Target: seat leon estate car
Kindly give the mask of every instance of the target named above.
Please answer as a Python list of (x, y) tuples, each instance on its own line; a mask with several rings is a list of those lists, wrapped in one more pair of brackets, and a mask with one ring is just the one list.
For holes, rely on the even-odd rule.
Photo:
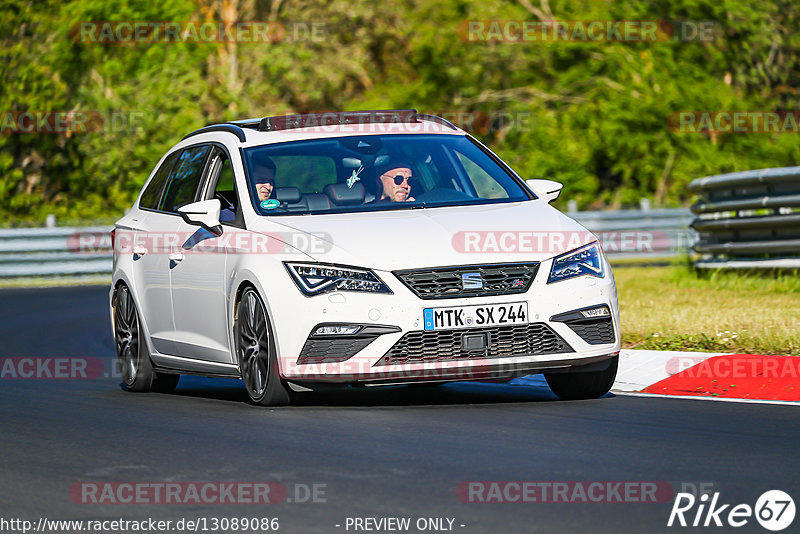
[(438, 384), (455, 381), (506, 381), (522, 375), (543, 373), (552, 391), (562, 399), (596, 398), (609, 392), (616, 374), (620, 343), (617, 292), (612, 272), (595, 236), (550, 205), (560, 192), (561, 184), (547, 180), (524, 180), (482, 143), (444, 119), (407, 109), (269, 117), (211, 125), (188, 134), (159, 160), (129, 212), (116, 223), (111, 235), (114, 250), (110, 308), (117, 355), (125, 388), (132, 391), (170, 391), (183, 373), (242, 379), (251, 403), (266, 405), (286, 404), (299, 392), (331, 387)]

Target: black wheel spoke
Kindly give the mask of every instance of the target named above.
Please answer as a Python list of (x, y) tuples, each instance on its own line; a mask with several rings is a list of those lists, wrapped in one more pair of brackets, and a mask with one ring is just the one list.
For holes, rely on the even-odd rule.
[(256, 356), (251, 359), (252, 365), (253, 388), (253, 392), (260, 395), (262, 388), (262, 381), (261, 372), (259, 364), (260, 358)]
[(115, 319), (118, 330), (129, 330), (130, 325), (126, 318), (123, 308), (125, 300), (124, 297), (125, 293), (121, 291), (115, 312)]
[(266, 335), (266, 327), (264, 315), (262, 309), (258, 305), (256, 312), (254, 320), (254, 331), (258, 333), (261, 336)]
[(127, 312), (128, 314), (126, 323), (132, 327), (136, 321), (135, 312), (135, 308), (131, 298), (128, 294), (128, 301)]
[(253, 345), (256, 340), (255, 335), (251, 332), (248, 331), (246, 327), (242, 327), (240, 331), (240, 336), (243, 342), (243, 346)]
[(256, 333), (255, 324), (255, 318), (254, 316), (256, 312), (255, 296), (251, 291), (247, 296), (247, 314), (246, 321), (248, 328), (251, 333)]

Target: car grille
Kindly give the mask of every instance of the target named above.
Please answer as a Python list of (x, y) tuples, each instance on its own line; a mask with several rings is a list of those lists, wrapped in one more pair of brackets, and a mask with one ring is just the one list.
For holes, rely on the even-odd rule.
[[(522, 263), (447, 267), (417, 270), (394, 271), (395, 275), (421, 299), (436, 299), (502, 295), (523, 293), (528, 290), (539, 268), (539, 263)], [(462, 275), (480, 273), (482, 281), (482, 287), (473, 289), (469, 288), (465, 289)]]
[(307, 339), (302, 349), (297, 364), (331, 363), (344, 361), (352, 357), (374, 340), (377, 337), (368, 337), (366, 338), (351, 338), (333, 339), (327, 338), (319, 339), (311, 338)]
[[(406, 333), (375, 365), (389, 365), (409, 363), (420, 363), (456, 360), (480, 359), (574, 352), (562, 338), (542, 322), (523, 325), (436, 331), (415, 331)], [(462, 350), (461, 335), (466, 334), (484, 333), (488, 335), (488, 348), (474, 351)]]
[(606, 319), (587, 321), (582, 323), (576, 322), (567, 322), (566, 324), (578, 335), (589, 344), (595, 345), (600, 344), (613, 343), (615, 340), (613, 325), (611, 318), (604, 318)]

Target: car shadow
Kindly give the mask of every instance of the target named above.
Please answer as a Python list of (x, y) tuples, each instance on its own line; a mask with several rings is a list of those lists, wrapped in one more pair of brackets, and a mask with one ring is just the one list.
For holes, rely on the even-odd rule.
[[(433, 406), (543, 402), (562, 402), (551, 391), (542, 375), (529, 375), (507, 383), (461, 382), (435, 385), (390, 386), (372, 387), (345, 387), (327, 390), (297, 393), (292, 396), (292, 407), (342, 407)], [(240, 380), (183, 375), (175, 391), (170, 395), (247, 403), (247, 394), (243, 384)], [(613, 394), (609, 393), (603, 398), (613, 398)]]

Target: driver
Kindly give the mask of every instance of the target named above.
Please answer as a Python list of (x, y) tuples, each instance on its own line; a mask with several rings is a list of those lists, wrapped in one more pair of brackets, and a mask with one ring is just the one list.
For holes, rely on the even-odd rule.
[(265, 158), (253, 163), (254, 178), (254, 182), (259, 202), (274, 198), (275, 188), (275, 181), (276, 167), (274, 163), (270, 158)]
[(394, 202), (414, 201), (415, 200), (411, 195), (411, 187), (410, 180), (414, 177), (409, 163), (396, 161), (391, 163), (380, 166), (376, 169), (376, 178), (378, 185), (378, 194), (375, 201)]

